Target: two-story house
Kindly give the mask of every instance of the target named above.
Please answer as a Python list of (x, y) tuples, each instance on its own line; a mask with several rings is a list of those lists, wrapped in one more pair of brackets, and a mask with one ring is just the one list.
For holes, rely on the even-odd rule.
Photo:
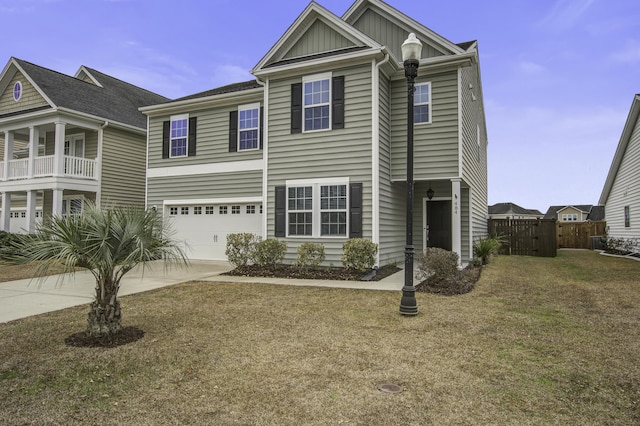
[(414, 245), (418, 251), (430, 245), (456, 251), (464, 264), (472, 258), (472, 239), (487, 233), (487, 141), (477, 42), (453, 43), (380, 0), (357, 0), (341, 18), (312, 1), (252, 70), (255, 80), (231, 85), (141, 109), (148, 117), (147, 205), (161, 210), (173, 223), (177, 238), (183, 239), (192, 258), (223, 259), (228, 232), (253, 232), (265, 238), (282, 238), (288, 245), (287, 261), (294, 261), (297, 248), (303, 241), (324, 243), (328, 264), (340, 264), (343, 243), (352, 237), (363, 237), (379, 244), (379, 265), (402, 260), (405, 241), (405, 205), (407, 138), (407, 86), (401, 56), (401, 45), (410, 33), (415, 33), (423, 45), (414, 98)]
[(11, 57), (0, 76), (0, 152), (4, 155), (0, 160), (0, 186), (1, 200), (0, 230), (11, 232), (33, 232), (37, 222), (46, 216), (80, 212), (85, 201), (90, 200), (98, 205), (127, 204), (144, 204), (146, 161), (146, 117), (137, 109), (142, 106), (164, 102), (165, 98), (82, 65), (74, 77)]

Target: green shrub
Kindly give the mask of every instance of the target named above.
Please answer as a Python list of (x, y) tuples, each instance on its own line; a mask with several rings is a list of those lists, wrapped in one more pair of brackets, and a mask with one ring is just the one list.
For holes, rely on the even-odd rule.
[(258, 265), (263, 266), (275, 267), (278, 264), (282, 263), (286, 253), (287, 246), (286, 242), (275, 239), (267, 239), (257, 243), (255, 247), (255, 261)]
[(0, 231), (0, 259), (4, 260), (9, 259), (12, 255), (17, 249), (16, 246), (21, 238), (26, 239), (30, 237), (27, 235), (22, 235), (13, 233), (9, 233), (4, 231)]
[(502, 246), (502, 239), (498, 237), (481, 237), (476, 240), (473, 245), (474, 256), (479, 259), (482, 265), (488, 264), (493, 256), (497, 254)]
[(435, 287), (448, 287), (454, 285), (459, 278), (460, 272), (458, 268), (458, 261), (459, 257), (457, 253), (438, 248), (429, 248), (423, 253), (418, 253), (416, 256), (418, 271), (418, 277), (421, 281), (427, 279), (430, 286)]
[(255, 261), (256, 248), (256, 244), (260, 241), (260, 237), (251, 233), (233, 233), (227, 235), (227, 241), (225, 253), (230, 263), (236, 267), (245, 266)]
[(303, 267), (317, 268), (325, 259), (325, 254), (324, 245), (319, 243), (303, 243), (298, 247), (297, 252), (297, 256), (296, 265)]
[(347, 241), (343, 246), (343, 251), (342, 262), (344, 267), (348, 269), (353, 269), (363, 271), (372, 268), (376, 262), (376, 257), (378, 250), (378, 245), (366, 239), (359, 238), (355, 238)]

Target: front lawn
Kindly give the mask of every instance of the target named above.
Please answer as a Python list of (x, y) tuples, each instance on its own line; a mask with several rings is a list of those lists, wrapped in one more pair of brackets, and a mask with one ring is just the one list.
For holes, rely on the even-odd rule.
[[(146, 332), (142, 339), (116, 348), (78, 348), (65, 345), (65, 338), (86, 328), (86, 305), (0, 325), (0, 418), (2, 424), (125, 424), (148, 425), (174, 424), (311, 425), (344, 424), (380, 425), (467, 424), (636, 424), (640, 422), (640, 338), (640, 262), (608, 257), (585, 251), (560, 251), (558, 258), (498, 257), (486, 268), (472, 293), (450, 297), (418, 292), (419, 316), (399, 316), (400, 292), (374, 291), (268, 285), (193, 282), (122, 298), (124, 326), (134, 326)], [(404, 392), (396, 394), (381, 393), (377, 387), (384, 382), (403, 386)]]

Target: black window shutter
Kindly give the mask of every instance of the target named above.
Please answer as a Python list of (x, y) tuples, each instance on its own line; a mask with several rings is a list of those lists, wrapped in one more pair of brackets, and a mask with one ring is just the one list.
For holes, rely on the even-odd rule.
[(349, 223), (350, 229), (349, 238), (362, 238), (363, 235), (362, 230), (362, 183), (350, 183), (350, 200)]
[(259, 148), (263, 150), (263, 129), (264, 111), (264, 107), (260, 107), (259, 126)]
[(275, 186), (275, 237), (286, 237), (286, 186)]
[(302, 83), (291, 84), (291, 133), (302, 133)]
[(189, 117), (188, 144), (188, 156), (196, 156), (196, 145), (197, 123), (197, 117)]
[(162, 151), (162, 158), (169, 158), (170, 146), (170, 121), (164, 121), (163, 124), (163, 137), (162, 142), (163, 140)]
[(344, 76), (332, 77), (332, 129), (340, 129), (344, 128)]
[(229, 152), (237, 152), (238, 130), (238, 111), (236, 110), (229, 113)]

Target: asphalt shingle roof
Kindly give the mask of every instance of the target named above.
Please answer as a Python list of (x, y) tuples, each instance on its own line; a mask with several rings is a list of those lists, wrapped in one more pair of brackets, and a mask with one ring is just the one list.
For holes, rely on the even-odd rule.
[(84, 67), (103, 87), (98, 86), (64, 74), (42, 67), (20, 59), (14, 58), (23, 70), (57, 107), (61, 107), (145, 129), (146, 125), (146, 116), (138, 111), (139, 107), (167, 102), (168, 98), (125, 82), (93, 69)]

